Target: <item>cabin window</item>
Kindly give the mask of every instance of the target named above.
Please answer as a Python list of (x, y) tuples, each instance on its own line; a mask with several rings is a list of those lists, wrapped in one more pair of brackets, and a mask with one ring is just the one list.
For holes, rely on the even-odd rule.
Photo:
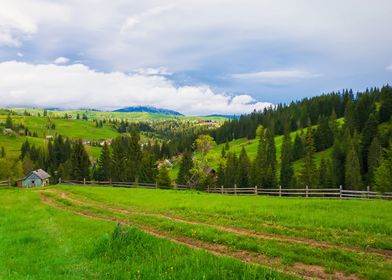
[(32, 184), (35, 184), (35, 182), (36, 181), (32, 180)]

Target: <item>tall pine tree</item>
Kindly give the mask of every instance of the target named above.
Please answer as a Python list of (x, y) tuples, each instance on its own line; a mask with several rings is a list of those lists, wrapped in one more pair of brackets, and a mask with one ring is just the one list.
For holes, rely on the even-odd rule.
[(308, 186), (312, 188), (316, 187), (317, 181), (317, 170), (314, 157), (315, 149), (314, 145), (312, 132), (310, 128), (308, 128), (305, 141), (305, 156), (303, 165), (300, 176), (301, 183)]
[(238, 186), (243, 188), (250, 187), (250, 180), (249, 182), (250, 177), (250, 173), (251, 163), (249, 158), (244, 147), (243, 146), (239, 157), (238, 166)]
[(292, 165), (292, 156), (291, 139), (290, 134), (286, 131), (284, 135), (281, 154), (281, 162), (280, 179), (280, 183), (283, 187), (287, 188), (291, 187), (291, 185), (294, 173)]
[(191, 171), (193, 167), (193, 164), (192, 153), (188, 151), (186, 151), (183, 155), (181, 160), (180, 167), (177, 179), (177, 183), (180, 184), (187, 184), (191, 177)]
[(361, 172), (360, 161), (358, 153), (358, 145), (354, 142), (356, 142), (354, 139), (350, 141), (348, 151), (346, 158), (345, 171), (345, 187), (348, 189), (361, 190), (363, 185), (361, 176)]

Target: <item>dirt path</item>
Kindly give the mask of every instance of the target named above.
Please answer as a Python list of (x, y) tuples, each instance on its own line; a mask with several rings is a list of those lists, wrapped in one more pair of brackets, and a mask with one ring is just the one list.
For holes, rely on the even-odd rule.
[(63, 191), (51, 190), (44, 190), (49, 192), (54, 193), (80, 206), (91, 206), (96, 207), (114, 212), (114, 213), (130, 215), (143, 215), (155, 217), (159, 217), (175, 221), (196, 225), (201, 225), (232, 233), (254, 237), (261, 239), (305, 245), (323, 249), (338, 249), (358, 253), (366, 253), (375, 254), (386, 258), (392, 261), (392, 251), (373, 248), (368, 248), (364, 249), (359, 247), (349, 246), (342, 244), (332, 244), (325, 242), (295, 237), (284, 236), (271, 234), (261, 233), (246, 229), (213, 224), (191, 220), (168, 214), (139, 211), (135, 211), (123, 208), (118, 208), (105, 204), (99, 203), (89, 203), (72, 198)]
[[(152, 228), (136, 223), (131, 222), (128, 220), (123, 220), (112, 217), (89, 212), (90, 211), (72, 209), (72, 207), (62, 205), (56, 202), (55, 199), (49, 196), (41, 195), (41, 201), (45, 204), (49, 206), (71, 212), (85, 217), (107, 221), (115, 222), (130, 226), (135, 226), (147, 233), (159, 238), (167, 239), (178, 244), (181, 244), (191, 248), (199, 250), (202, 249), (219, 256), (227, 256), (235, 258), (243, 262), (259, 265), (272, 270), (283, 273), (302, 277), (304, 279), (317, 279), (354, 280), (359, 280), (360, 278), (355, 275), (351, 275), (347, 276), (340, 272), (326, 273), (324, 268), (320, 266), (301, 263), (296, 263), (291, 266), (283, 265), (279, 258), (270, 258), (262, 255), (241, 250), (234, 250), (224, 245), (218, 244), (213, 244), (202, 241), (184, 237), (173, 236), (168, 233), (160, 232)], [(65, 194), (60, 197), (66, 198)]]

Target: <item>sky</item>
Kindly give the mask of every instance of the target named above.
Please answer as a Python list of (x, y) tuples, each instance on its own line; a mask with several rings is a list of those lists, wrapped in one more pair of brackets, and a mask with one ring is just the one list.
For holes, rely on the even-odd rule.
[(73, 109), (84, 108), (110, 110), (130, 106), (146, 105), (175, 110), (188, 115), (227, 114), (243, 114), (277, 104), (347, 88), (358, 90), (392, 83), (392, 1), (388, 0), (215, 0), (93, 0), (0, 0), (0, 107), (43, 107)]

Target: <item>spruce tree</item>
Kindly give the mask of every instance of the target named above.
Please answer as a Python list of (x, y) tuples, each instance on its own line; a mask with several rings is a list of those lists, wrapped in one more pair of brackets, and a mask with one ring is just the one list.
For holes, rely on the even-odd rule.
[(281, 162), (280, 179), (280, 183), (283, 187), (287, 188), (291, 187), (292, 179), (294, 174), (292, 165), (291, 144), (291, 139), (290, 135), (287, 131), (284, 135), (281, 154)]
[(357, 131), (358, 127), (358, 122), (357, 113), (355, 109), (355, 106), (351, 98), (349, 98), (346, 104), (344, 115), (345, 119), (345, 121), (344, 125), (346, 129), (351, 134), (349, 135), (353, 136), (355, 131)]
[(225, 167), (222, 161), (221, 161), (218, 168), (217, 175), (217, 181), (216, 183), (218, 187), (224, 186), (225, 184)]
[(105, 142), (103, 148), (102, 148), (100, 157), (98, 161), (98, 168), (97, 172), (98, 176), (98, 180), (103, 181), (109, 181), (111, 178), (111, 157), (109, 145)]
[(111, 166), (112, 180), (116, 182), (126, 182), (127, 180), (127, 167), (126, 146), (126, 142), (125, 137), (121, 136), (118, 137), (112, 141), (112, 161)]
[(159, 170), (156, 180), (159, 187), (162, 188), (171, 188), (171, 180), (169, 174), (169, 172), (165, 165), (163, 165)]
[(6, 152), (4, 146), (2, 146), (1, 149), (0, 156), (1, 158), (5, 158), (6, 156)]
[(248, 156), (244, 147), (243, 146), (239, 157), (238, 168), (238, 186), (243, 188), (250, 187), (250, 180), (249, 182), (251, 164), (250, 160)]
[(382, 158), (383, 153), (383, 149), (381, 145), (378, 137), (375, 137), (372, 142), (369, 149), (368, 157), (367, 162), (368, 162), (368, 166), (367, 183), (370, 185), (374, 184), (374, 181), (375, 171), (378, 167)]
[(361, 172), (360, 161), (358, 153), (358, 148), (355, 142), (355, 140), (351, 140), (349, 144), (348, 151), (346, 158), (345, 171), (345, 187), (348, 189), (361, 190), (363, 185), (362, 183)]
[(191, 177), (191, 171), (193, 167), (193, 164), (192, 153), (188, 151), (186, 151), (183, 155), (181, 161), (178, 175), (177, 179), (177, 183), (180, 184), (187, 184), (189, 180)]
[(379, 191), (380, 192), (392, 192), (392, 150), (390, 149), (389, 149), (385, 151), (385, 156), (381, 159), (379, 167), (375, 170), (375, 186), (376, 184), (375, 190)]
[(306, 185), (311, 188), (315, 188), (317, 181), (317, 171), (314, 157), (315, 149), (313, 140), (313, 136), (310, 128), (308, 128), (305, 141), (305, 156), (303, 166), (301, 172), (301, 179), (300, 177), (301, 182), (304, 186)]
[(26, 155), (30, 153), (30, 145), (28, 140), (27, 140), (22, 144), (21, 149), (20, 159), (23, 159)]
[(88, 180), (90, 177), (90, 162), (89, 157), (85, 149), (81, 139), (79, 139), (72, 147), (71, 155), (70, 159), (71, 165), (71, 172), (70, 172), (72, 179), (77, 180), (83, 180), (84, 178)]
[(8, 114), (6, 121), (5, 128), (11, 129), (15, 128), (13, 126), (13, 122), (11, 116), (11, 114)]
[(374, 114), (370, 114), (369, 118), (366, 122), (362, 133), (361, 144), (362, 158), (363, 166), (363, 170), (365, 174), (368, 172), (368, 155), (370, 147), (371, 144), (374, 138), (377, 134), (378, 128), (377, 130), (378, 122)]
[(263, 177), (265, 173), (267, 164), (267, 143), (264, 134), (264, 128), (261, 124), (257, 129), (256, 134), (258, 137), (258, 141), (257, 154), (252, 164), (251, 175), (251, 181), (252, 185), (254, 185), (266, 187), (264, 184), (264, 177)]
[(276, 156), (276, 148), (274, 138), (274, 136), (271, 129), (266, 129), (266, 133), (265, 135), (267, 143), (267, 171), (265, 174), (265, 181), (264, 185), (271, 187), (276, 187), (276, 161), (277, 163)]
[(297, 133), (295, 138), (292, 150), (292, 160), (294, 161), (299, 159), (303, 157), (304, 153), (304, 143), (301, 137)]
[(156, 180), (157, 173), (157, 169), (156, 162), (154, 154), (150, 151), (144, 151), (143, 153), (140, 170), (139, 177), (139, 182), (146, 183), (154, 183)]
[(345, 171), (344, 173), (345, 163), (345, 153), (341, 143), (338, 139), (335, 139), (335, 142), (332, 148), (332, 156), (331, 154), (332, 160), (332, 165), (333, 183), (335, 187), (342, 185), (344, 185), (344, 179)]
[(234, 185), (238, 185), (238, 159), (235, 153), (233, 152), (228, 152), (227, 157), (226, 167), (225, 174), (225, 186), (228, 187), (234, 187)]

